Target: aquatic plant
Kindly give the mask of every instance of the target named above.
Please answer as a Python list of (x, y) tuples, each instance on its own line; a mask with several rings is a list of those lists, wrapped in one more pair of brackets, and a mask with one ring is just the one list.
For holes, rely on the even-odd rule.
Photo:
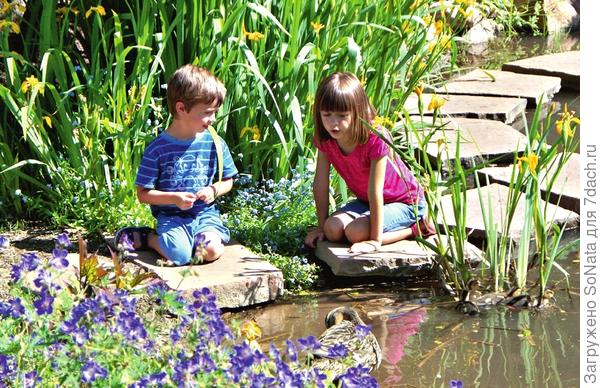
[[(11, 272), (11, 298), (0, 303), (0, 386), (42, 386), (115, 385), (133, 387), (158, 386), (253, 386), (276, 385), (321, 387), (332, 386), (332, 377), (306, 365), (311, 349), (320, 345), (312, 338), (296, 340), (299, 349), (292, 360), (274, 346), (264, 353), (255, 342), (257, 331), (238, 324), (228, 327), (221, 318), (215, 295), (206, 288), (195, 291), (187, 297), (168, 289), (164, 283), (154, 283), (136, 292), (113, 288), (95, 288), (93, 294), (87, 296), (68, 286), (71, 267), (63, 268), (60, 253), (47, 260), (32, 252), (23, 255), (22, 260), (13, 265)], [(370, 386), (377, 386), (376, 381), (367, 374), (367, 369), (357, 365), (338, 378), (344, 387), (357, 382), (368, 382)]]

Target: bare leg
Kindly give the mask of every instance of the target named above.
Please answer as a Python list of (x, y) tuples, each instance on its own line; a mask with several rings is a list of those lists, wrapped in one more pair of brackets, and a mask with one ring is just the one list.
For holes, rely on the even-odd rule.
[[(205, 239), (206, 243), (204, 245), (202, 255), (204, 263), (211, 262), (215, 261), (220, 258), (224, 251), (224, 246), (220, 237), (217, 233), (211, 232), (203, 232)], [(196, 249), (201, 249), (201, 247), (197, 247)]]
[(153, 249), (161, 256), (166, 259), (170, 260), (170, 259), (162, 250), (159, 243), (158, 235), (155, 233), (150, 233), (148, 236), (148, 246)]
[(326, 219), (324, 226), (324, 232), (325, 236), (328, 241), (337, 242), (342, 241), (345, 236), (345, 229), (355, 218), (347, 213), (342, 212), (340, 213), (335, 213)]
[[(370, 218), (367, 216), (363, 216), (355, 219), (347, 225), (345, 232), (346, 238), (352, 243), (370, 240)], [(382, 234), (382, 244), (388, 244), (413, 237), (413, 231), (409, 228), (397, 230), (396, 231), (386, 232)]]

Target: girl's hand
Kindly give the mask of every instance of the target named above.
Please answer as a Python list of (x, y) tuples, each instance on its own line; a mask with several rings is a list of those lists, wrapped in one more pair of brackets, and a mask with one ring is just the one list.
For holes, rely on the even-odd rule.
[(369, 240), (365, 241), (359, 242), (353, 244), (349, 249), (349, 252), (354, 253), (365, 253), (374, 252), (378, 250), (381, 246), (381, 242), (374, 240)]
[(177, 198), (175, 204), (179, 209), (183, 210), (187, 210), (191, 208), (196, 200), (196, 195), (192, 193), (184, 192), (179, 192), (181, 193), (177, 193)]
[(323, 231), (319, 228), (317, 228), (308, 232), (306, 237), (305, 240), (305, 245), (306, 245), (311, 248), (316, 248), (316, 242), (325, 240), (325, 236)]
[(196, 199), (201, 200), (208, 204), (212, 203), (216, 198), (216, 190), (214, 186), (210, 185), (202, 188), (196, 194)]

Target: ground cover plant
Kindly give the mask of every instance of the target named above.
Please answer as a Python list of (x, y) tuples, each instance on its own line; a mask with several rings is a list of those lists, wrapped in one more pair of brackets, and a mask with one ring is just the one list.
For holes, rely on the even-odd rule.
[[(57, 237), (56, 246), (49, 261), (32, 252), (27, 253), (11, 269), (11, 297), (0, 304), (0, 386), (126, 386), (130, 387), (193, 386), (256, 386), (273, 385), (327, 387), (333, 385), (333, 377), (309, 366), (312, 354), (320, 345), (314, 336), (287, 342), (286, 349), (271, 348), (268, 352), (261, 351), (256, 341), (261, 330), (251, 323), (235, 324), (229, 327), (222, 320), (215, 296), (207, 289), (198, 290), (186, 298), (158, 282), (137, 290), (106, 286), (94, 287), (90, 295), (79, 287), (82, 276), (90, 276), (85, 270), (75, 274), (66, 258), (70, 244), (68, 236), (64, 233)], [(361, 365), (350, 368), (338, 381), (341, 386), (373, 387), (378, 385)], [(334, 350), (338, 358), (350, 361), (341, 345)], [(124, 240), (118, 255), (122, 258), (132, 243)], [(4, 237), (0, 237), (0, 249), (6, 248), (11, 243)]]

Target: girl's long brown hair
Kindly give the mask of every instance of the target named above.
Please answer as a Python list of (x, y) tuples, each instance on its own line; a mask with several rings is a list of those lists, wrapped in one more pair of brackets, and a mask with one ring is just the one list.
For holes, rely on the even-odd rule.
[(369, 101), (365, 91), (357, 77), (354, 74), (345, 72), (337, 72), (322, 80), (317, 90), (313, 110), (313, 117), (315, 129), (315, 139), (318, 144), (331, 138), (324, 126), (321, 119), (321, 111), (340, 112), (351, 112), (352, 118), (351, 126), (352, 136), (352, 140), (357, 144), (365, 144), (368, 140), (370, 129), (365, 125), (365, 121), (370, 124), (377, 113)]

